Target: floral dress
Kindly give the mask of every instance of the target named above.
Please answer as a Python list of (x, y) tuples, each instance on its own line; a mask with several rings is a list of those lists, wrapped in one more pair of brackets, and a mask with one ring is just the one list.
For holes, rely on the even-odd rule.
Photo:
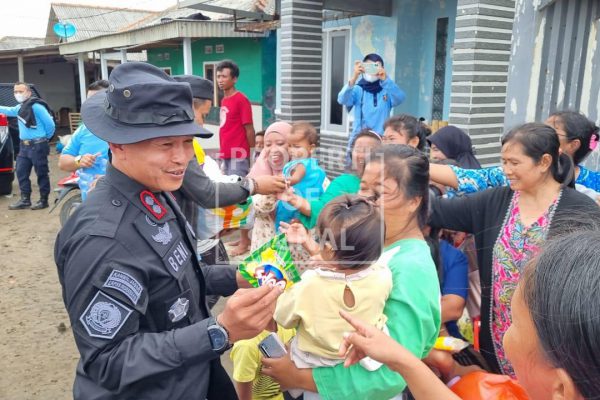
[(524, 267), (529, 260), (535, 255), (546, 238), (551, 221), (560, 197), (560, 194), (545, 213), (529, 226), (525, 226), (521, 219), (519, 204), (519, 192), (515, 192), (512, 199), (503, 225), (498, 238), (494, 247), (492, 265), (492, 299), (491, 303), (490, 324), (492, 332), (492, 338), (496, 355), (501, 372), (514, 378), (515, 376), (512, 366), (505, 356), (502, 340), (505, 333), (511, 324), (511, 300)]

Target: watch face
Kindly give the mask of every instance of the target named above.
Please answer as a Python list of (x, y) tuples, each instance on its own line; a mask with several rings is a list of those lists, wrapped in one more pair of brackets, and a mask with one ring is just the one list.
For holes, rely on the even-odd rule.
[(219, 329), (215, 327), (216, 328), (209, 329), (208, 331), (212, 346), (213, 350), (219, 350), (225, 347), (227, 343), (226, 344), (227, 339), (224, 333)]

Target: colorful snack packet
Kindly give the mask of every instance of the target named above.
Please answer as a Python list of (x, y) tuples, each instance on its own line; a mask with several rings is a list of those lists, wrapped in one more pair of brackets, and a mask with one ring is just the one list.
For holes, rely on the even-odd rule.
[(271, 285), (278, 285), (284, 290), (290, 287), (296, 282), (300, 281), (300, 276), (294, 264), (287, 241), (284, 234), (280, 234), (261, 246), (240, 264), (239, 269), (242, 276), (254, 287), (262, 286), (266, 284)]

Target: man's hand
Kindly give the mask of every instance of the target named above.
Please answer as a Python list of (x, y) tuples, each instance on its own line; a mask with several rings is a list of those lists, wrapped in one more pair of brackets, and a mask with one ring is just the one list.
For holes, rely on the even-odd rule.
[(252, 338), (256, 336), (264, 330), (273, 317), (277, 299), (282, 292), (280, 288), (266, 285), (255, 289), (239, 289), (229, 298), (222, 313), (217, 318), (218, 323), (224, 327), (229, 333), (229, 339), (232, 344), (239, 340)]
[(286, 188), (286, 184), (285, 180), (283, 176), (270, 176), (267, 175), (263, 176), (259, 176), (253, 178), (256, 184), (256, 189), (255, 187), (256, 194), (261, 194), (266, 195), (275, 194), (283, 192)]
[(95, 162), (97, 157), (100, 156), (100, 152), (95, 154), (86, 154), (82, 155), (81, 160), (80, 158), (79, 167), (82, 168), (89, 168), (93, 166)]
[(356, 60), (354, 64), (354, 68), (353, 75), (349, 82), (350, 86), (354, 85), (362, 73), (365, 73), (363, 65), (362, 67), (362, 62), (358, 60)]
[(243, 288), (248, 289), (253, 288), (253, 287), (241, 274), (238, 269), (238, 271), (236, 271), (236, 282), (239, 289)]

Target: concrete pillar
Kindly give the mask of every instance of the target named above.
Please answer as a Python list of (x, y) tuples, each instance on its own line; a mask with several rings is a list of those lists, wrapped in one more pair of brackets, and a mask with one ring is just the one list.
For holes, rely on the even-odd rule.
[(24, 74), (24, 60), (22, 55), (18, 55), (17, 61), (18, 63), (18, 81), (23, 82), (25, 81)]
[(499, 161), (500, 146), (499, 139), (504, 131), (504, 120), (508, 74), (513, 24), (515, 16), (515, 0), (458, 0), (455, 37), (453, 48), (452, 86), (449, 123), (459, 127), (469, 134), (477, 150), (476, 154), (482, 165), (496, 165)]
[(321, 62), (314, 65), (307, 65), (305, 56), (315, 56), (322, 57), (322, 24), (323, 0), (281, 0), (281, 28), (278, 33), (280, 37), (281, 75), (281, 119), (286, 121), (307, 120), (319, 128), (321, 121), (321, 87), (314, 87), (314, 78), (318, 78), (317, 82), (321, 85), (322, 69)]
[(183, 39), (183, 58), (184, 74), (188, 75), (192, 75), (193, 74), (192, 59), (191, 38), (187, 37)]
[(121, 58), (121, 63), (126, 63), (127, 61), (127, 51), (126, 49), (122, 49), (120, 50)]
[(79, 83), (81, 102), (82, 103), (86, 100), (87, 86), (86, 82), (85, 69), (85, 53), (79, 53), (78, 56), (78, 67), (79, 79)]
[[(281, 0), (281, 27), (277, 35), (278, 39), (278, 53), (280, 64), (278, 71), (278, 80), (280, 88), (277, 118), (289, 122), (301, 120), (306, 120), (320, 130), (321, 120), (322, 78), (322, 61), (323, 35), (322, 30), (323, 0)], [(322, 166), (332, 177), (339, 174), (339, 165), (343, 170), (343, 159), (338, 155), (342, 154), (344, 145), (334, 146), (320, 134), (320, 147), (318, 154)]]
[(108, 78), (108, 67), (107, 62), (106, 55), (104, 51), (101, 51), (100, 54), (101, 75), (101, 77), (102, 79), (107, 80)]

